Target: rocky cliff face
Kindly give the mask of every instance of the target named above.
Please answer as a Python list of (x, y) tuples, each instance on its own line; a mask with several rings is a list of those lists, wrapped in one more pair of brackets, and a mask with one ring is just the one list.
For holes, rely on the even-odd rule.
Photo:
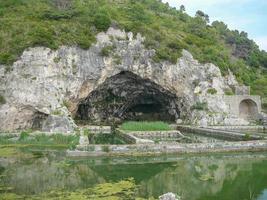
[(19, 129), (36, 128), (46, 131), (72, 131), (76, 124), (71, 118), (98, 120), (107, 120), (131, 117), (136, 114), (140, 106), (149, 105), (160, 107), (159, 112), (168, 113), (169, 117), (175, 120), (180, 119), (195, 123), (223, 124), (236, 116), (229, 116), (226, 104), (222, 99), (225, 89), (238, 83), (230, 73), (229, 77), (222, 77), (219, 68), (211, 64), (201, 64), (193, 58), (189, 52), (183, 50), (183, 55), (175, 65), (167, 62), (157, 63), (153, 62), (154, 50), (146, 50), (143, 44), (144, 38), (139, 34), (135, 36), (131, 33), (126, 32), (111, 28), (105, 33), (100, 33), (97, 37), (97, 43), (88, 50), (83, 50), (76, 47), (62, 47), (55, 51), (41, 47), (26, 49), (20, 59), (11, 66), (0, 66), (0, 95), (5, 98), (5, 103), (0, 104), (0, 131), (11, 131)]

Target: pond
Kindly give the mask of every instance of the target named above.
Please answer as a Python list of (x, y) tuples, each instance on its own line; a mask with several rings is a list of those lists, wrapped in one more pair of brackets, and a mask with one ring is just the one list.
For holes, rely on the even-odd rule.
[(172, 192), (179, 194), (185, 200), (227, 200), (231, 199), (246, 200), (262, 200), (267, 199), (267, 153), (225, 154), (195, 155), (176, 155), (148, 157), (121, 157), (99, 158), (72, 158), (66, 157), (64, 151), (32, 152), (32, 157), (27, 150), (28, 156), (12, 157), (5, 157), (0, 158), (0, 197), (9, 194), (13, 194), (15, 198), (34, 195), (37, 197), (50, 191), (82, 191), (82, 189), (91, 188), (98, 184), (109, 183), (116, 183), (129, 178), (135, 182), (136, 186), (134, 195), (146, 199), (150, 197), (156, 198), (163, 193)]

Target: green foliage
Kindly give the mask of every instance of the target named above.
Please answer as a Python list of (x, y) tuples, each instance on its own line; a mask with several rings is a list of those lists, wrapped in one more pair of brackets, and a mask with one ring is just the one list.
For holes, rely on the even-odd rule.
[[(104, 200), (102, 199), (111, 200), (123, 200), (130, 199), (128, 200), (139, 199), (143, 199), (136, 197), (136, 192), (138, 188), (133, 178), (127, 178), (129, 179), (122, 180), (118, 182), (104, 183), (95, 185), (94, 187), (76, 190), (75, 191), (54, 189), (53, 191), (35, 195), (18, 195), (14, 193), (6, 192), (1, 194), (0, 197), (2, 199), (20, 199), (39, 200), (43, 199), (50, 200), (56, 200), (54, 199), (61, 200), (83, 200), (87, 199), (94, 200)], [(155, 199), (153, 198), (149, 198), (150, 200)]]
[(5, 100), (4, 96), (0, 95), (0, 105), (7, 103), (6, 102), (6, 100)]
[(96, 14), (94, 18), (94, 24), (97, 29), (101, 31), (105, 31), (110, 27), (111, 21), (111, 20), (107, 12), (102, 11), (102, 12)]
[(92, 142), (90, 140), (90, 144), (117, 144), (126, 144), (126, 142), (121, 138), (117, 136), (115, 135), (117, 134), (99, 134), (95, 135)]
[[(229, 29), (225, 23), (216, 21), (208, 25), (209, 16), (201, 11), (197, 12), (196, 17), (191, 17), (185, 13), (183, 7), (180, 11), (172, 8), (168, 5), (156, 0), (149, 0), (145, 1), (141, 0), (131, 1), (133, 0), (117, 1), (103, 0), (99, 1), (95, 0), (51, 0), (10, 0), (8, 1), (0, 0), (0, 64), (10, 65), (17, 59), (26, 48), (36, 46), (43, 46), (55, 49), (62, 45), (76, 45), (84, 49), (88, 49), (96, 40), (95, 37), (98, 32), (107, 30), (112, 25), (133, 32), (134, 34), (141, 33), (146, 39), (144, 43), (147, 48), (155, 50), (154, 61), (159, 62), (164, 60), (175, 63), (180, 56), (182, 49), (187, 49), (201, 62), (205, 63), (210, 62), (219, 66), (223, 75), (227, 74), (230, 68), (237, 77), (239, 82), (251, 86), (253, 94), (258, 94), (266, 96), (267, 85), (266, 83), (267, 53), (259, 49), (255, 42), (248, 38), (247, 33)], [(111, 50), (104, 49), (100, 52), (104, 56), (109, 56)], [(115, 63), (120, 63), (118, 58)]]
[(62, 115), (62, 112), (60, 110), (57, 109), (53, 111), (52, 114), (55, 115), (60, 115), (58, 116)]
[(106, 46), (102, 48), (100, 53), (101, 55), (102, 56), (107, 57), (111, 55), (114, 50), (114, 46), (110, 45), (109, 45), (107, 46)]
[(65, 100), (63, 100), (63, 106), (64, 106), (69, 109), (71, 105), (69, 101)]
[(225, 89), (224, 93), (226, 94), (224, 95), (230, 95), (228, 96), (234, 95), (234, 91), (233, 93), (232, 89), (228, 88), (229, 89)]
[(117, 54), (113, 56), (114, 62), (115, 64), (120, 65), (122, 62), (122, 58), (118, 55)]
[(248, 141), (249, 140), (251, 139), (251, 134), (250, 133), (246, 133), (243, 137), (243, 139)]
[(32, 131), (25, 131), (21, 132), (19, 139), (21, 141), (26, 140), (30, 135), (28, 134)]
[(56, 57), (52, 60), (56, 63), (60, 63), (58, 62), (62, 59), (60, 57)]
[(48, 20), (55, 20), (70, 19), (75, 16), (79, 14), (77, 13), (72, 10), (63, 11), (55, 10), (46, 10), (48, 11), (44, 11), (41, 16), (41, 19)]
[(110, 151), (109, 146), (101, 146), (102, 151), (108, 153)]
[(79, 142), (79, 137), (76, 135), (69, 135), (55, 134), (51, 135), (41, 134), (33, 134), (35, 133), (29, 134), (33, 131), (31, 130), (21, 132), (21, 133), (18, 139), (19, 140), (10, 140), (11, 138), (10, 137), (6, 137), (0, 136), (0, 144), (10, 145), (14, 145), (14, 147), (22, 147), (27, 146), (44, 147), (70, 149), (68, 148), (73, 149)]
[(194, 110), (204, 110), (202, 111), (207, 110), (208, 110), (208, 107), (207, 102), (196, 102), (192, 107), (191, 109)]
[(209, 88), (207, 91), (208, 94), (213, 94), (211, 95), (217, 94), (217, 90), (214, 88)]
[(134, 121), (130, 121), (128, 122), (124, 122), (121, 126), (120, 128), (123, 130), (128, 131), (166, 131), (171, 130), (170, 126), (167, 123), (159, 121), (152, 122), (140, 121), (141, 122)]

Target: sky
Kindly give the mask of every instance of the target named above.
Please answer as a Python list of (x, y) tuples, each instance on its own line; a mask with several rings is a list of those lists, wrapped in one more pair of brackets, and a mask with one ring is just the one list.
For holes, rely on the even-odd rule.
[(179, 8), (181, 4), (184, 5), (188, 14), (194, 16), (197, 10), (201, 10), (205, 13), (209, 15), (211, 22), (217, 20), (222, 21), (227, 24), (230, 29), (236, 29), (240, 31), (244, 31), (248, 33), (248, 37), (253, 40), (259, 45), (260, 49), (267, 51), (267, 0), (163, 0), (163, 2), (169, 2), (170, 6)]

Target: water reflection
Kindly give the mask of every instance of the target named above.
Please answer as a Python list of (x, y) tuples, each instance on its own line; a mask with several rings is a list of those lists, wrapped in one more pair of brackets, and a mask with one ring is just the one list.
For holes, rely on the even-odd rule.
[(87, 188), (99, 183), (110, 182), (116, 182), (129, 177), (133, 177), (139, 186), (138, 196), (147, 197), (152, 196), (157, 197), (162, 194), (170, 191), (179, 194), (183, 199), (190, 200), (210, 200), (214, 199), (218, 200), (235, 199), (243, 200), (255, 199), (260, 200), (267, 199), (267, 154), (237, 154), (219, 155), (169, 156), (154, 157), (106, 158), (69, 159), (62, 155), (50, 154), (40, 158), (23, 160), (14, 159), (0, 159), (0, 172), (1, 176), (0, 183), (18, 194), (36, 194), (52, 190), (58, 188), (68, 190), (73, 190), (81, 188)]

